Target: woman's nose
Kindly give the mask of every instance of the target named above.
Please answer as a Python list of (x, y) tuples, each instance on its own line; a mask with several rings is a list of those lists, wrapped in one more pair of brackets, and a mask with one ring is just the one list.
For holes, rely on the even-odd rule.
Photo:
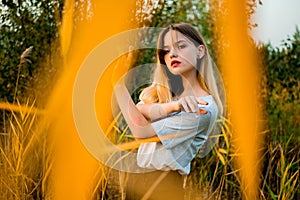
[(170, 56), (170, 58), (177, 57), (178, 55), (177, 51), (173, 49), (171, 49), (169, 54)]

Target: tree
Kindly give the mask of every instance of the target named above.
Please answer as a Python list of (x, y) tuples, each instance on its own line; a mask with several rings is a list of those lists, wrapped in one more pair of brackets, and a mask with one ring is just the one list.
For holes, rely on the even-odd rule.
[[(31, 0), (26, 0), (10, 1), (2, 0), (2, 4), (0, 1), (1, 14), (0, 19), (1, 28), (0, 37), (0, 58), (1, 62), (0, 69), (0, 99), (7, 101), (12, 102), (17, 98), (20, 100), (24, 92), (29, 90), (36, 84), (37, 78), (34, 72), (41, 63), (48, 63), (43, 67), (47, 67), (42, 71), (47, 71), (45, 79), (50, 78), (55, 71), (53, 63), (55, 58), (52, 54), (53, 50), (56, 51), (60, 48), (57, 43), (58, 36), (58, 29), (61, 19), (61, 15), (63, 7), (63, 0), (45, 0), (41, 1)], [(32, 50), (26, 62), (21, 61), (20, 58), (21, 54), (32, 45)], [(43, 81), (41, 85), (46, 84), (47, 83)]]

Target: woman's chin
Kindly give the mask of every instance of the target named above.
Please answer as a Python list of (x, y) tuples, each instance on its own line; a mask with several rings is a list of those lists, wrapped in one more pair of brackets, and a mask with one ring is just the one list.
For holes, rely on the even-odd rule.
[(174, 75), (181, 75), (181, 70), (176, 68), (173, 68), (169, 71)]

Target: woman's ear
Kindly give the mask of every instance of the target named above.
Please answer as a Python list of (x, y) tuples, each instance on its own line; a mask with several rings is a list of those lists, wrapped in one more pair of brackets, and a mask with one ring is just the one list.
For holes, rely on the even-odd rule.
[(196, 48), (198, 49), (197, 58), (200, 59), (204, 56), (205, 52), (205, 46), (204, 45), (200, 45)]

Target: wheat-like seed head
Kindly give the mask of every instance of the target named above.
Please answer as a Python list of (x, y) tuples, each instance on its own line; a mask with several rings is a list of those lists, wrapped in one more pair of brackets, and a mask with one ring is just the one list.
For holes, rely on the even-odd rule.
[(20, 63), (23, 64), (27, 63), (31, 63), (31, 60), (29, 58), (33, 48), (33, 46), (31, 46), (28, 48), (21, 54), (20, 59)]

